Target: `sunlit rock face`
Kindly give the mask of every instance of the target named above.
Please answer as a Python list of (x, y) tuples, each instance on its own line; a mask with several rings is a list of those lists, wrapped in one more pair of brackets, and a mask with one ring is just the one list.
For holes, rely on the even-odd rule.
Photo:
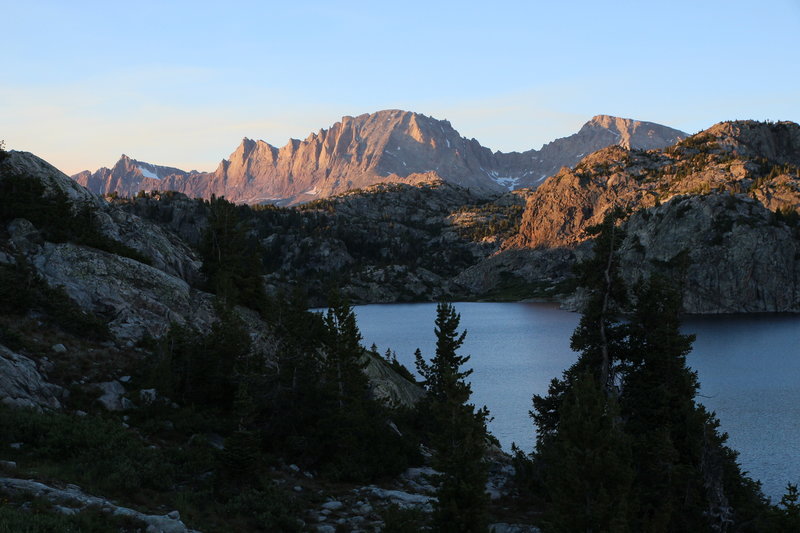
[(462, 137), (447, 120), (440, 120), (420, 114), (401, 110), (387, 110), (355, 117), (346, 116), (329, 128), (311, 134), (304, 140), (291, 139), (285, 146), (278, 148), (260, 140), (245, 139), (213, 172), (189, 172), (142, 162), (123, 156), (114, 167), (78, 173), (72, 178), (94, 192), (102, 194), (116, 192), (130, 197), (142, 190), (173, 190), (194, 197), (224, 196), (232, 201), (251, 204), (264, 203), (295, 204), (385, 182), (413, 183), (434, 177), (478, 191), (495, 192), (521, 188), (535, 188), (564, 166), (572, 166), (588, 153), (613, 144), (635, 148), (655, 148), (669, 145), (686, 136), (683, 132), (651, 123), (600, 115), (585, 124), (578, 133), (545, 145), (539, 150), (507, 153), (493, 152), (475, 140)]

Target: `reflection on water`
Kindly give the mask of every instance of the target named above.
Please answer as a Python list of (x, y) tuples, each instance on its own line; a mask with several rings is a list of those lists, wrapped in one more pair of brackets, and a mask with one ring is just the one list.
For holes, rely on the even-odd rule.
[[(786, 482), (800, 482), (800, 317), (792, 315), (692, 317), (685, 322), (684, 331), (698, 336), (688, 362), (698, 373), (702, 387), (700, 400), (720, 417), (722, 430), (730, 434), (729, 444), (739, 452), (744, 469), (763, 482), (765, 493), (775, 499), (783, 493)], [(479, 406), (488, 406), (494, 419), (489, 428), (507, 451), (513, 441), (526, 451), (532, 449), (535, 436), (529, 414), (532, 394), (544, 394), (550, 381), (575, 361), (576, 354), (569, 349), (570, 337), (579, 320), (579, 315), (561, 310), (554, 304), (520, 303), (460, 303), (455, 305), (462, 318), (461, 327), (469, 332), (460, 354), (471, 354), (473, 401)], [(435, 344), (434, 328), (435, 304), (392, 304), (361, 306), (355, 308), (366, 347), (375, 343), (382, 354), (388, 347), (395, 351), (400, 362), (414, 371), (414, 350), (419, 347), (427, 359), (433, 355)]]

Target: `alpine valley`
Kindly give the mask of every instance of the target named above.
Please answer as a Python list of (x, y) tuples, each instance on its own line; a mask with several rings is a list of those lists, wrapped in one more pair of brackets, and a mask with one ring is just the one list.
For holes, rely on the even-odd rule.
[[(391, 110), (351, 117), (280, 148), (246, 138), (213, 172), (186, 171), (123, 157), (112, 167), (68, 176), (28, 151), (0, 151), (0, 490), (0, 531), (25, 531), (34, 515), (40, 531), (390, 531), (445, 530), (443, 501), (468, 502), (477, 529), (513, 532), (588, 530), (586, 522), (608, 531), (793, 531), (798, 524), (796, 487), (782, 507), (770, 505), (737, 465), (710, 415), (695, 404), (696, 378), (681, 365), (692, 340), (677, 333), (677, 314), (800, 312), (800, 125), (790, 122), (725, 121), (693, 135), (661, 125), (599, 114), (574, 134), (522, 153), (497, 153), (461, 136), (448, 122), (405, 111)], [(485, 431), (487, 413), (468, 403), (470, 391), (459, 356), (458, 316), (444, 303), (437, 308), (437, 358), (417, 358), (417, 377), (392, 356), (362, 347), (351, 303), (548, 300), (585, 314), (572, 343), (583, 356), (534, 403), (538, 451), (508, 456)], [(597, 475), (604, 490), (576, 489), (597, 479), (570, 480), (585, 434), (602, 469), (619, 466), (619, 475)], [(578, 523), (587, 497), (598, 514)], [(455, 489), (447, 484), (451, 467), (465, 477)], [(649, 385), (661, 375), (672, 378), (669, 388)], [(323, 305), (331, 310), (323, 316), (306, 310)]]

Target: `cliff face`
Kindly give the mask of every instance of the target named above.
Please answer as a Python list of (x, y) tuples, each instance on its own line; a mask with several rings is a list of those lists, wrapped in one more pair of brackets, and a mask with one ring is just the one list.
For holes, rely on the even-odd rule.
[(630, 286), (644, 276), (660, 271), (683, 286), (684, 307), (688, 312), (701, 314), (771, 312), (800, 312), (800, 227), (776, 221), (774, 213), (752, 198), (742, 195), (713, 194), (701, 196), (677, 197), (665, 204), (636, 213), (625, 224), (627, 235), (620, 252), (621, 272)]
[(594, 117), (578, 133), (545, 145), (542, 149), (516, 153), (491, 152), (476, 140), (464, 138), (446, 121), (407, 111), (388, 110), (356, 117), (345, 117), (330, 128), (310, 135), (303, 141), (292, 139), (280, 149), (262, 141), (244, 139), (228, 159), (222, 161), (214, 172), (199, 173), (152, 165), (123, 157), (113, 168), (77, 174), (72, 178), (96, 193), (116, 192), (129, 197), (142, 190), (174, 190), (192, 197), (224, 196), (235, 202), (253, 204), (262, 203), (295, 204), (385, 182), (414, 183), (423, 175), (434, 175), (450, 183), (484, 192), (495, 192), (525, 187), (535, 187), (563, 166), (573, 166), (583, 155), (613, 144), (642, 148), (664, 147), (687, 135), (679, 131), (650, 123), (605, 116)]

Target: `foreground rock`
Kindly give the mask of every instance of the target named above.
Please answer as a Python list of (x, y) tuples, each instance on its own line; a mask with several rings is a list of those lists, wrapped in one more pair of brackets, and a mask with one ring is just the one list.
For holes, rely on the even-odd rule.
[(38, 370), (35, 362), (29, 358), (14, 352), (0, 344), (0, 402), (9, 406), (42, 409), (60, 409), (62, 400), (66, 397), (67, 393), (64, 389), (47, 381)]
[(158, 338), (166, 332), (172, 323), (189, 324), (201, 329), (207, 329), (215, 319), (212, 295), (193, 289), (185, 280), (134, 260), (94, 249), (69, 243), (46, 243), (28, 255), (28, 261), (50, 286), (62, 286), (68, 294), (81, 308), (106, 318), (110, 329), (115, 338), (124, 341), (136, 341), (147, 335)]
[(11, 478), (0, 478), (0, 492), (16, 496), (28, 496), (43, 499), (54, 505), (55, 509), (64, 514), (75, 514), (87, 509), (97, 510), (114, 516), (125, 517), (140, 521), (146, 525), (146, 533), (200, 533), (186, 527), (176, 510), (164, 515), (151, 515), (128, 508), (119, 506), (106, 499), (86, 494), (78, 486), (68, 485), (65, 489), (58, 488), (34, 481)]

